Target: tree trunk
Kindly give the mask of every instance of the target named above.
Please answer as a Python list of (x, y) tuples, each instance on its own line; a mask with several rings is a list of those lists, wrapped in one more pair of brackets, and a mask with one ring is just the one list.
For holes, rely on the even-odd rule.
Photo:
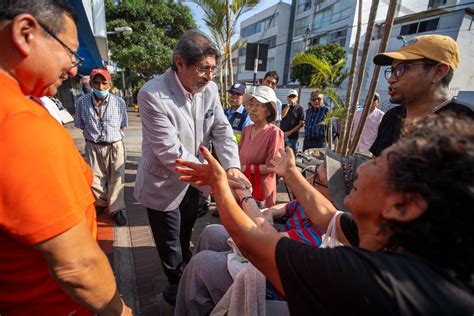
[[(348, 112), (348, 119), (346, 123), (346, 131), (349, 130), (347, 137), (349, 139), (347, 143), (350, 143), (350, 132), (352, 125), (353, 120), (353, 116), (356, 110), (356, 106), (359, 98), (364, 76), (367, 58), (369, 48), (372, 36), (372, 32), (374, 27), (376, 15), (379, 3), (379, 0), (373, 0), (369, 15), (363, 50), (360, 65), (358, 69), (358, 74), (356, 82), (356, 86), (352, 100), (351, 106)], [(341, 152), (343, 156), (348, 154), (347, 148), (346, 146), (346, 150)], [(351, 147), (350, 144), (348, 147)]]
[[(351, 143), (350, 149), (348, 154), (353, 155), (356, 149), (367, 118), (369, 113), (375, 91), (377, 84), (380, 72), (380, 66), (375, 66), (371, 81), (365, 103), (360, 122), (358, 126), (353, 139)], [(379, 49), (379, 53), (386, 51), (387, 46), (394, 20), (397, 6), (398, 4), (398, 0), (392, 0), (389, 4), (386, 21), (384, 25), (384, 31), (383, 36), (380, 43)]]
[[(355, 74), (355, 70), (357, 66), (357, 62), (359, 50), (360, 37), (361, 33), (362, 11), (362, 0), (358, 0), (358, 14), (357, 27), (352, 59), (351, 66), (348, 78), (348, 83), (345, 102), (345, 108), (349, 109), (352, 102), (352, 91), (354, 83)], [(341, 130), (339, 134), (339, 140), (337, 148), (337, 153), (344, 155), (347, 151), (349, 143), (352, 125), (348, 125), (348, 122), (353, 120), (354, 111), (348, 111), (345, 119), (341, 124)]]
[(227, 101), (227, 97), (228, 93), (227, 91), (232, 84), (233, 82), (232, 74), (233, 74), (232, 66), (231, 45), (231, 21), (230, 4), (230, 0), (226, 0), (226, 31), (225, 29), (226, 35), (225, 44), (226, 66), (226, 84), (225, 91), (226, 103)]

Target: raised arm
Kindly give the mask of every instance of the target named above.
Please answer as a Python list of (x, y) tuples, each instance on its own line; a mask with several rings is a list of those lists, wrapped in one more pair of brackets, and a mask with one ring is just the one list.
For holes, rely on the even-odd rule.
[(239, 206), (236, 202), (228, 183), (225, 171), (212, 156), (207, 149), (201, 147), (201, 152), (203, 156), (208, 162), (208, 164), (200, 164), (181, 160), (177, 160), (177, 163), (185, 167), (178, 167), (177, 171), (185, 175), (180, 178), (181, 181), (194, 182), (198, 185), (211, 185), (221, 220), (225, 227), (244, 256), (248, 259), (264, 274), (276, 288), (283, 293), (283, 290), (277, 268), (275, 258), (275, 253), (276, 245), (281, 236), (272, 226), (272, 225), (262, 218), (256, 218), (254, 222)]
[(286, 150), (280, 150), (279, 155), (274, 157), (271, 162), (272, 166), (270, 169), (278, 175), (283, 177), (285, 182), (290, 188), (293, 193), (304, 208), (305, 212), (311, 220), (313, 224), (326, 231), (331, 219), (337, 210), (328, 199), (315, 189), (303, 176), (298, 170), (295, 163), (295, 159), (292, 151), (290, 147), (287, 147)]

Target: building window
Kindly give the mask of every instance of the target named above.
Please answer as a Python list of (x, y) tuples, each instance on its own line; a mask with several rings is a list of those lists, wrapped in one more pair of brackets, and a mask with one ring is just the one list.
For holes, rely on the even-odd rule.
[(310, 24), (310, 22), (311, 16), (306, 16), (308, 17), (302, 18), (300, 19), (295, 22), (295, 33), (294, 35), (296, 36), (305, 34), (306, 31)]
[(276, 13), (271, 16), (264, 19), (253, 24), (247, 26), (241, 29), (241, 37), (247, 37), (266, 30), (273, 27), (277, 26), (277, 24), (276, 20), (278, 16), (278, 13)]
[(300, 13), (311, 9), (312, 0), (301, 0), (298, 2), (297, 13)]
[(332, 8), (328, 8), (315, 14), (313, 23), (312, 28), (314, 30), (324, 27), (330, 24), (331, 22), (331, 12)]
[(246, 46), (244, 46), (238, 49), (238, 55), (239, 57), (247, 55), (246, 54)]
[(238, 68), (238, 72), (239, 74), (244, 72), (246, 71), (245, 68), (245, 63), (241, 63), (243, 64), (239, 64)]
[(274, 70), (275, 64), (275, 58), (273, 57), (267, 59), (267, 63), (266, 67), (267, 71)]
[(310, 41), (310, 46), (318, 45), (322, 45), (327, 44), (328, 38), (326, 34), (325, 35), (321, 35), (316, 37), (311, 38)]
[(272, 36), (272, 37), (259, 41), (258, 43), (264, 44), (268, 44), (269, 45), (268, 48), (270, 49), (276, 47), (276, 38), (277, 38), (276, 36)]
[(292, 57), (293, 57), (304, 50), (305, 49), (305, 45), (304, 41), (299, 41), (294, 43), (293, 42), (292, 51)]
[(334, 4), (332, 8), (331, 23), (334, 23), (344, 19), (350, 16), (351, 12), (351, 5), (350, 1), (346, 0), (342, 0)]
[(446, 5), (447, 1), (448, 0), (429, 0), (428, 9), (432, 9), (440, 7)]
[(346, 30), (336, 31), (329, 34), (329, 42), (332, 43), (338, 43), (341, 47), (345, 47), (347, 32), (347, 28)]
[(433, 31), (438, 29), (439, 19), (440, 18), (435, 18), (437, 19), (433, 19), (420, 22), (413, 23), (401, 26), (400, 35), (407, 35), (426, 32)]

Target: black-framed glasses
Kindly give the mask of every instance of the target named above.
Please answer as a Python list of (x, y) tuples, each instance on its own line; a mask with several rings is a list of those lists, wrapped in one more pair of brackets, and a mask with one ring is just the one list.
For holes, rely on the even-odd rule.
[(386, 80), (389, 80), (392, 75), (394, 75), (398, 78), (399, 78), (404, 75), (405, 71), (409, 69), (410, 69), (411, 66), (423, 65), (427, 65), (432, 66), (437, 64), (435, 63), (425, 62), (421, 62), (419, 63), (401, 63), (394, 67), (392, 66), (385, 69), (384, 74)]
[(322, 98), (319, 97), (315, 98), (311, 98), (311, 101), (318, 101), (319, 100), (320, 101), (324, 99)]
[(59, 43), (70, 55), (69, 55), (71, 59), (71, 68), (77, 67), (85, 60), (76, 53), (78, 52), (75, 52), (67, 45), (61, 40), (45, 25), (41, 22), (38, 21), (38, 23), (44, 31)]
[(198, 73), (201, 75), (213, 75), (213, 76), (217, 73), (218, 69), (218, 67), (217, 66), (207, 67), (201, 67), (194, 64), (193, 65)]

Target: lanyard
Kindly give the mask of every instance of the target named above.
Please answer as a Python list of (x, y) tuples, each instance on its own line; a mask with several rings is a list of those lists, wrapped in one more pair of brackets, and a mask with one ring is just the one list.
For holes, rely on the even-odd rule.
[(102, 139), (105, 138), (105, 133), (103, 121), (103, 117), (104, 117), (107, 110), (108, 104), (109, 104), (109, 100), (106, 101), (104, 99), (103, 103), (105, 102), (105, 106), (104, 104), (101, 105), (101, 109), (103, 106), (104, 108), (102, 112), (103, 114), (101, 115), (96, 105), (96, 103), (94, 98), (91, 94), (92, 106), (93, 108), (98, 120), (100, 132), (100, 136)]

